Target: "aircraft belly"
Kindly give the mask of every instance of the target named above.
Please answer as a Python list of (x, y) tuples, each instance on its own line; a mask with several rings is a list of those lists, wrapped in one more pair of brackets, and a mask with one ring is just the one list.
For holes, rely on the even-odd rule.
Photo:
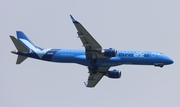
[(122, 61), (120, 57), (114, 57), (110, 58), (107, 58), (97, 59), (97, 65), (101, 67), (108, 67), (115, 66), (122, 65)]
[(87, 57), (86, 56), (82, 54), (83, 55), (76, 55), (74, 58), (74, 63), (75, 63), (86, 66), (90, 66), (90, 60), (85, 58)]
[(74, 54), (70, 53), (66, 53), (58, 52), (55, 54), (54, 55), (52, 58), (52, 61), (57, 62), (62, 62), (67, 63), (65, 62), (69, 63), (73, 63), (74, 59)]
[(145, 65), (152, 65), (154, 63), (154, 59), (150, 58), (139, 58), (133, 57), (135, 58), (122, 58), (122, 59), (123, 64), (127, 64), (140, 65), (138, 64)]

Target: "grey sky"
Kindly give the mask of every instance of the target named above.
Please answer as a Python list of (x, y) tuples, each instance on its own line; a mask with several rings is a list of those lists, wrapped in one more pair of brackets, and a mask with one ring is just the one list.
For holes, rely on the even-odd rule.
[[(72, 1), (68, 0), (64, 1), (58, 0), (51, 1), (37, 0), (0, 0), (0, 11), (1, 15), (0, 19), (1, 36), (0, 43), (1, 55), (0, 82), (0, 107), (84, 107), (156, 107), (180, 107), (180, 76), (179, 58), (180, 53), (179, 44), (180, 26), (180, 16), (179, 12), (180, 8), (180, 0), (112, 0), (98, 0), (100, 1), (93, 0), (89, 1), (79, 0)], [(149, 50), (162, 52), (172, 58), (176, 62), (172, 65), (166, 66), (162, 69), (151, 66), (130, 66), (124, 65), (122, 66), (112, 67), (121, 71), (122, 71), (122, 78), (115, 80), (104, 77), (95, 88), (91, 89), (84, 86), (83, 81), (86, 81), (88, 77), (88, 71), (86, 67), (75, 64), (67, 64), (46, 62), (32, 59), (29, 58), (20, 65), (15, 64), (17, 56), (9, 52), (15, 48), (8, 35), (15, 35), (15, 30), (22, 30), (37, 46), (48, 48), (71, 48), (84, 49), (81, 42), (77, 37), (76, 29), (73, 24), (68, 14), (72, 14), (92, 35), (104, 48), (112, 47), (119, 50)]]

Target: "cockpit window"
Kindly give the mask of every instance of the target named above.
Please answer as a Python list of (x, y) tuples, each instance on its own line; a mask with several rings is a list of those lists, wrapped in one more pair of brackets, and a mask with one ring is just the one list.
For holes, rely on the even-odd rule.
[(155, 52), (155, 54), (159, 55), (163, 55), (163, 53)]

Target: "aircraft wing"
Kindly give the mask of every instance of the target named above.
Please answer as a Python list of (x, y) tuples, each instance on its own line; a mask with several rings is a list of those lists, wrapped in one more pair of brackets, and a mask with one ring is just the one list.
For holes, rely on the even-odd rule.
[(108, 70), (110, 68), (108, 67), (101, 67), (98, 69), (99, 70), (95, 72), (97, 73), (93, 73), (92, 70), (89, 69), (89, 71), (90, 75), (89, 75), (87, 83), (85, 82), (86, 87), (95, 87), (97, 83), (98, 83)]
[(90, 34), (81, 24), (82, 23), (80, 23), (73, 18), (71, 14), (70, 16), (71, 18), (73, 23), (74, 23), (75, 26), (78, 32), (76, 33), (78, 33), (78, 37), (80, 38), (82, 42), (84, 47), (85, 47), (86, 51), (86, 57), (88, 58), (92, 58), (92, 54), (94, 54), (96, 58), (105, 58), (105, 56), (101, 54), (98, 53), (102, 50), (102, 47), (101, 46)]

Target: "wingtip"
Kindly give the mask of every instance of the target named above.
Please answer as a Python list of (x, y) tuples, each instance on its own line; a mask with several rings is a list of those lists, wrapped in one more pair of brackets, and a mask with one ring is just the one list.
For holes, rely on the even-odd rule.
[(9, 35), (9, 37), (13, 37), (15, 36)]
[(74, 17), (70, 14), (71, 19), (73, 23), (80, 23), (78, 21), (74, 19)]
[(85, 82), (84, 83), (84, 84), (87, 88), (87, 83)]

